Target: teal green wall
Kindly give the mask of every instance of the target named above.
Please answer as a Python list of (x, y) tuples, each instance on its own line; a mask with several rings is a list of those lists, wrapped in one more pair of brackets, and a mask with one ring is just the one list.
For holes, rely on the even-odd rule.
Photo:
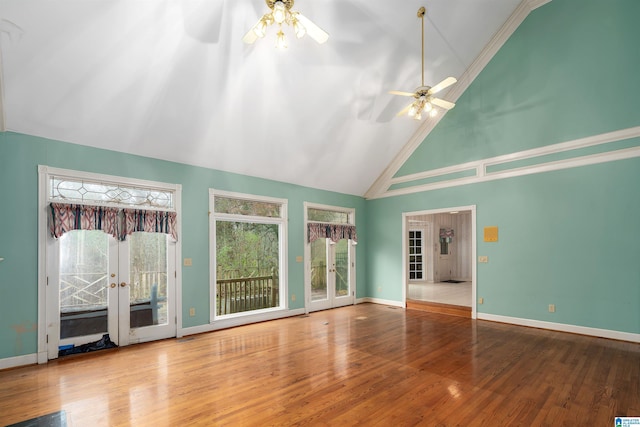
[[(190, 166), (7, 132), (0, 135), (0, 197), (4, 206), (0, 211), (0, 256), (6, 259), (0, 263), (0, 358), (36, 353), (37, 347), (37, 220), (38, 196), (37, 189), (38, 165), (178, 184), (182, 184), (182, 232), (179, 238), (182, 244), (182, 257), (193, 259), (193, 267), (182, 267), (182, 299), (183, 327), (203, 325), (209, 323), (209, 247), (208, 232), (209, 188), (288, 199), (288, 270), (289, 296), (296, 294), (296, 302), (288, 301), (291, 309), (304, 307), (304, 274), (303, 263), (296, 263), (296, 256), (304, 256), (304, 237), (303, 202), (308, 202), (355, 208), (359, 238), (357, 254), (357, 282), (364, 284), (357, 289), (357, 297), (364, 296), (365, 271), (364, 264), (366, 241), (364, 198)], [(188, 317), (189, 307), (196, 307), (196, 317)]]
[[(619, 161), (369, 201), (367, 205), (368, 231), (367, 277), (371, 278), (369, 294), (374, 297), (399, 301), (402, 297), (402, 267), (401, 214), (407, 212), (471, 205), (477, 205), (477, 254), (489, 256), (488, 264), (477, 264), (477, 289), (485, 304), (477, 306), (477, 312), (635, 333), (640, 331), (640, 158)], [(640, 50), (637, 45), (640, 38), (640, 2), (633, 0), (554, 0), (530, 14), (443, 119), (395, 175), (401, 176), (544, 146), (640, 125)], [(576, 151), (569, 156), (640, 146), (640, 137), (602, 147)], [(484, 226), (499, 226), (499, 243), (483, 243)], [(547, 157), (516, 164), (518, 166), (551, 160)], [(548, 313), (548, 304), (556, 304), (557, 313)]]
[(636, 0), (553, 0), (530, 14), (475, 80), (426, 140), (405, 163), (395, 176), (400, 176), (544, 146), (639, 125), (640, 97), (640, 50), (637, 45), (640, 38), (640, 2)]

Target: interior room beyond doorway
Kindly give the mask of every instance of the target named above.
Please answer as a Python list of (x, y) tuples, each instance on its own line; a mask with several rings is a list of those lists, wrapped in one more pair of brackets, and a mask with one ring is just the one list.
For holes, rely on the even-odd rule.
[(472, 308), (473, 302), (473, 241), (472, 210), (452, 210), (450, 211), (415, 213), (406, 216), (405, 231), (406, 277), (406, 302), (424, 302), (457, 306)]

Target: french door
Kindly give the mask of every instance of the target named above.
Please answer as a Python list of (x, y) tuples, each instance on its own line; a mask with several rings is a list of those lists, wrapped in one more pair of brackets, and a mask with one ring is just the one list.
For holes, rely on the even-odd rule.
[(48, 329), (48, 359), (57, 358), (59, 350), (98, 341), (107, 333), (112, 342), (120, 346), (176, 336), (175, 291), (175, 243), (167, 234), (139, 232), (130, 235), (122, 242), (99, 230), (74, 230), (66, 233), (56, 241), (51, 241), (51, 257), (49, 267), (52, 274), (49, 278), (47, 319)]
[(319, 238), (310, 243), (310, 260), (308, 264), (310, 281), (310, 292), (309, 311), (314, 311), (354, 304), (355, 293), (353, 288), (355, 267), (354, 256), (355, 250), (350, 240), (344, 239), (334, 242), (327, 238)]

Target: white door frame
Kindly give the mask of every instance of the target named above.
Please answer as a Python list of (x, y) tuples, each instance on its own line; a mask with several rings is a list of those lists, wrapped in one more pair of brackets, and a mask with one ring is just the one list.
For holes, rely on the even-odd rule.
[(57, 252), (51, 252), (51, 245), (58, 246), (49, 235), (47, 219), (48, 215), (47, 207), (49, 203), (49, 181), (50, 175), (62, 176), (104, 182), (118, 183), (135, 186), (173, 191), (175, 211), (177, 215), (177, 230), (179, 239), (175, 244), (175, 254), (173, 262), (174, 270), (169, 270), (168, 274), (173, 273), (175, 280), (174, 292), (175, 290), (174, 305), (176, 337), (182, 336), (182, 285), (181, 263), (176, 261), (182, 258), (180, 237), (182, 233), (181, 220), (181, 185), (144, 180), (57, 168), (39, 165), (38, 170), (38, 304), (37, 363), (42, 364), (47, 363), (49, 359), (48, 335), (57, 329), (59, 337), (59, 325), (49, 325), (47, 320), (51, 310), (51, 304), (48, 287), (49, 275), (57, 272), (58, 268), (57, 264), (58, 260)]
[(437, 209), (408, 212), (402, 212), (402, 263), (403, 267), (402, 272), (402, 297), (403, 307), (406, 307), (407, 296), (408, 292), (408, 279), (407, 274), (408, 256), (407, 252), (408, 242), (408, 217), (423, 215), (427, 215), (445, 213), (456, 211), (460, 212), (467, 211), (471, 211), (471, 247), (472, 287), (472, 318), (477, 319), (477, 269), (476, 254), (477, 250), (476, 221), (476, 205), (470, 205), (464, 206)]
[[(304, 259), (305, 301), (305, 313), (307, 314), (311, 311), (315, 311), (349, 305), (356, 303), (356, 250), (357, 242), (348, 239), (348, 252), (350, 297), (345, 297), (335, 298), (335, 285), (328, 282), (327, 286), (333, 286), (334, 289), (327, 289), (328, 293), (328, 299), (323, 303), (317, 302), (312, 304), (311, 297), (311, 245), (308, 241), (308, 215), (307, 217), (308, 208), (319, 209), (348, 213), (351, 217), (351, 225), (355, 225), (355, 208), (349, 208), (304, 202)], [(339, 304), (335, 304), (336, 300), (343, 301)], [(327, 274), (329, 269), (329, 265), (327, 265)], [(328, 250), (333, 250), (329, 247)]]

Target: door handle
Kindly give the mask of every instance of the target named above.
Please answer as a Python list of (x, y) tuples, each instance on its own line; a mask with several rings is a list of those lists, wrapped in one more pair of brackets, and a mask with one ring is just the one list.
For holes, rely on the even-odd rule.
[(127, 285), (127, 283), (125, 282), (121, 282), (120, 285), (122, 287), (126, 287)]
[(115, 283), (111, 283), (110, 286), (112, 288), (114, 288), (118, 285)]

